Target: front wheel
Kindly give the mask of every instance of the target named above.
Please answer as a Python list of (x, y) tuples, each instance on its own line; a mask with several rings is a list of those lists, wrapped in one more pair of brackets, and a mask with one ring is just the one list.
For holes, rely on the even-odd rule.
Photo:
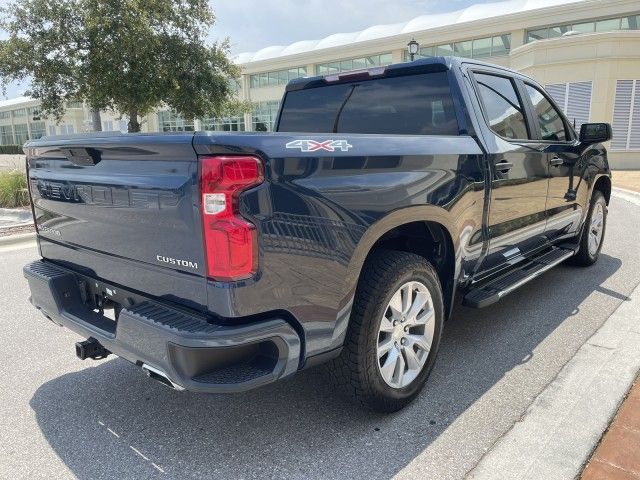
[(571, 259), (571, 263), (581, 266), (589, 266), (594, 264), (598, 259), (603, 244), (606, 227), (607, 213), (607, 206), (606, 201), (603, 195), (599, 190), (594, 190), (592, 197), (590, 207), (583, 229), (580, 241), (580, 246), (575, 256)]
[(340, 357), (331, 363), (330, 370), (336, 381), (361, 403), (378, 411), (391, 412), (399, 410), (415, 398), (423, 387), (433, 367), (439, 346), (443, 323), (443, 298), (439, 279), (434, 269), (423, 257), (407, 252), (381, 250), (374, 253), (365, 265), (357, 289), (344, 348)]

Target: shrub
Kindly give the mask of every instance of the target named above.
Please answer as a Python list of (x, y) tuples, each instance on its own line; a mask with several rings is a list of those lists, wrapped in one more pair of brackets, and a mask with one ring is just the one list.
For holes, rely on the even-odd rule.
[(23, 172), (17, 171), (9, 171), (7, 172), (0, 172), (0, 207), (8, 208), (12, 208), (29, 205), (29, 200), (27, 186), (26, 176)]
[(0, 145), (0, 154), (21, 154), (19, 155), (25, 154), (21, 145)]

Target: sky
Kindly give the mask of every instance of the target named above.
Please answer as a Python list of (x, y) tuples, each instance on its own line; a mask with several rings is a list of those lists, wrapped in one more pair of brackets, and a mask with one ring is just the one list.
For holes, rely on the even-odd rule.
[[(218, 0), (212, 0), (211, 4), (216, 16), (216, 22), (209, 37), (213, 42), (230, 37), (232, 53), (252, 52), (271, 45), (287, 45), (296, 41), (319, 39), (335, 33), (358, 31), (373, 25), (407, 21), (418, 15), (455, 11), (476, 3), (486, 3), (490, 0)], [(19, 85), (13, 84), (8, 88), (5, 97), (0, 94), (0, 98), (13, 98), (20, 95), (28, 88), (28, 84)], [(9, 0), (0, 0), (0, 6), (6, 5)], [(0, 39), (4, 35), (0, 31)]]

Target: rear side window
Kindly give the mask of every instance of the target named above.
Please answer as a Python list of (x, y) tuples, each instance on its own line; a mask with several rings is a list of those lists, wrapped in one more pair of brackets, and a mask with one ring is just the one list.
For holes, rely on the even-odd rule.
[(480, 97), (483, 104), (490, 127), (496, 134), (509, 139), (529, 139), (523, 106), (516, 92), (515, 87), (511, 79), (495, 75), (475, 73), (474, 75), (479, 88)]
[(566, 141), (568, 137), (567, 134), (565, 124), (559, 112), (539, 89), (529, 84), (525, 84), (527, 92), (531, 100), (535, 115), (541, 131), (541, 136), (543, 140), (552, 141)]
[(458, 127), (447, 75), (445, 71), (424, 74), (376, 79), (288, 92), (285, 98), (278, 130), (282, 132), (391, 134), (398, 135), (458, 135)]

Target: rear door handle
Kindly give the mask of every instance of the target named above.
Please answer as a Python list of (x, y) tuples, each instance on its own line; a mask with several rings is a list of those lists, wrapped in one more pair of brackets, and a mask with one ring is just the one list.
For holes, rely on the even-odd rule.
[(513, 168), (513, 163), (504, 161), (501, 162), (497, 163), (496, 164), (496, 170), (500, 172), (506, 172), (512, 168)]
[(564, 160), (558, 157), (555, 157), (550, 160), (550, 165), (553, 166), (559, 166), (564, 164)]

